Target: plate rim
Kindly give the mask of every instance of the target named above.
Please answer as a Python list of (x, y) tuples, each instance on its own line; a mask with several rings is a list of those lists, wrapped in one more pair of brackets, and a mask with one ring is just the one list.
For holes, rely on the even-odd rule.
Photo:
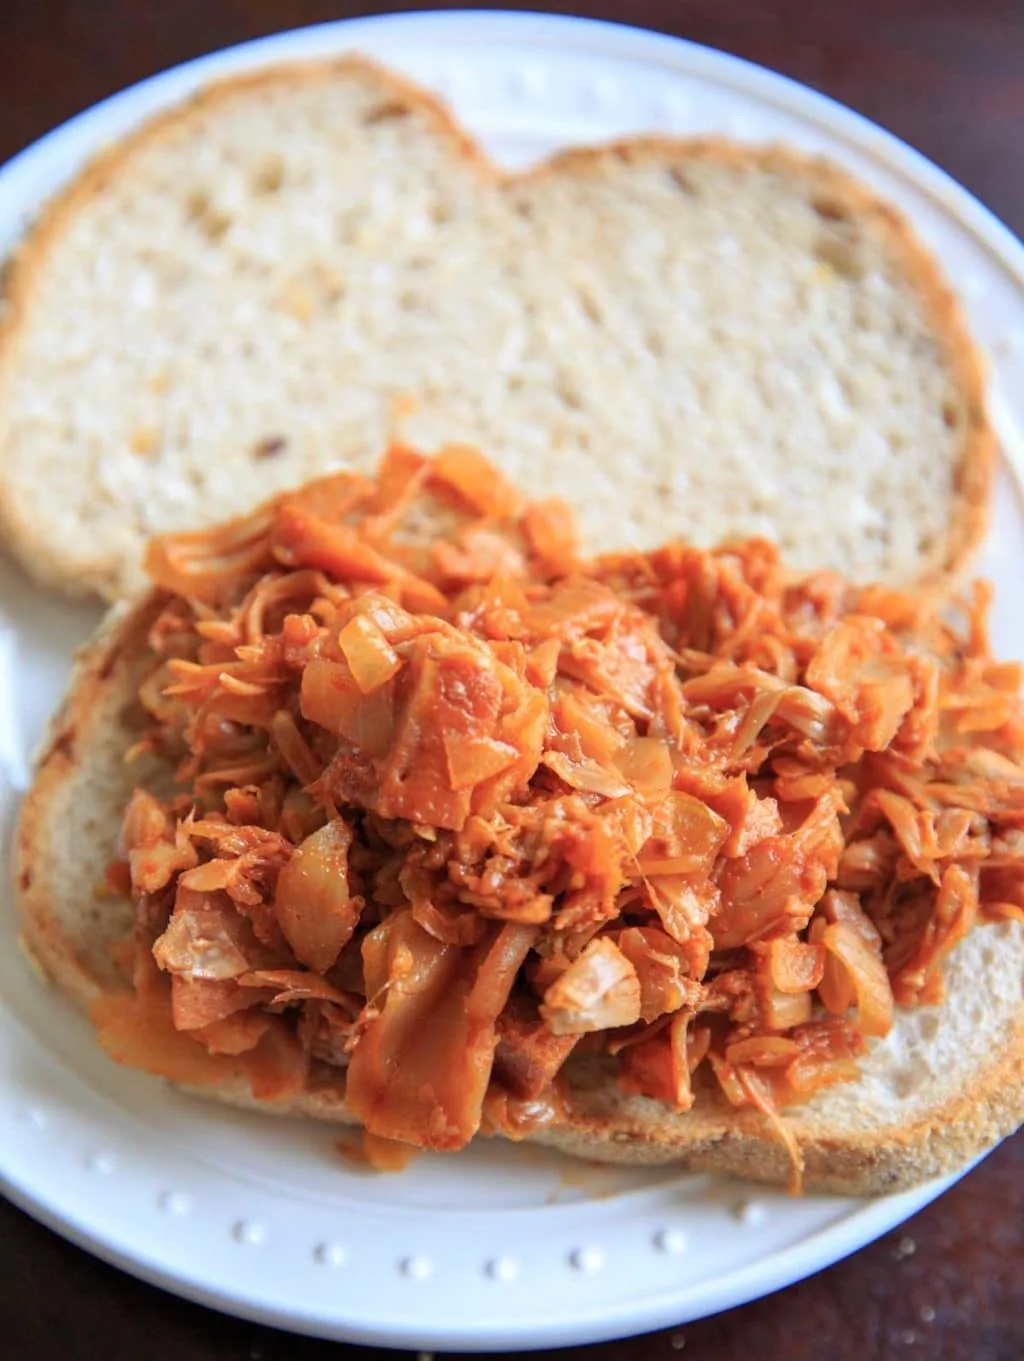
[[(649, 59), (741, 89), (824, 126), (830, 134), (905, 177), (968, 230), (1024, 290), (1024, 245), (991, 210), (955, 179), (895, 135), (837, 101), (789, 77), (729, 53), (690, 40), (621, 23), (540, 12), (490, 9), (416, 11), (334, 20), (266, 35), (207, 53), (154, 74), (104, 98), (56, 126), (0, 166), (0, 192), (60, 146), (88, 136), (89, 130), (120, 108), (138, 108), (134, 120), (180, 97), (184, 90), (220, 72), (297, 58), (296, 47), (323, 55), (358, 46), (360, 33), (390, 29), (427, 29), (435, 41), (459, 29), (466, 44), (493, 45), (504, 33), (536, 46), (539, 39), (554, 47), (569, 37), (577, 51), (581, 35), (589, 49)], [(7, 1167), (0, 1167), (0, 1187), (12, 1202), (58, 1234), (119, 1269), (194, 1302), (253, 1321), (321, 1337), (374, 1345), (423, 1346), (456, 1350), (500, 1349), (513, 1344), (523, 1349), (593, 1342), (688, 1322), (764, 1296), (817, 1272), (882, 1236), (939, 1195), (969, 1170), (896, 1196), (866, 1202), (836, 1224), (811, 1232), (803, 1239), (708, 1286), (697, 1308), (680, 1310), (671, 1291), (614, 1307), (614, 1318), (573, 1315), (557, 1324), (502, 1326), (497, 1331), (471, 1324), (423, 1332), (407, 1322), (342, 1328), (310, 1311), (264, 1306), (230, 1289), (207, 1287), (137, 1253), (127, 1252), (59, 1203), (59, 1196), (10, 1177)], [(46, 196), (32, 206), (33, 217)]]
[[(310, 1337), (378, 1347), (498, 1353), (511, 1346), (523, 1352), (610, 1342), (695, 1322), (766, 1297), (825, 1270), (890, 1232), (936, 1199), (981, 1162), (987, 1154), (950, 1177), (925, 1184), (901, 1195), (879, 1198), (835, 1225), (817, 1231), (768, 1259), (774, 1267), (768, 1272), (763, 1262), (753, 1262), (707, 1290), (708, 1299), (692, 1310), (674, 1307), (672, 1291), (597, 1315), (541, 1325), (543, 1332), (528, 1323), (516, 1328), (436, 1327), (423, 1330), (404, 1321), (383, 1326), (349, 1325), (339, 1329), (333, 1322), (309, 1313), (260, 1305), (248, 1297), (206, 1285), (170, 1271), (151, 1259), (123, 1251), (81, 1221), (10, 1181), (0, 1167), (0, 1190), (15, 1206), (71, 1244), (139, 1280), (224, 1315)], [(830, 1240), (826, 1252), (817, 1251), (821, 1237)]]

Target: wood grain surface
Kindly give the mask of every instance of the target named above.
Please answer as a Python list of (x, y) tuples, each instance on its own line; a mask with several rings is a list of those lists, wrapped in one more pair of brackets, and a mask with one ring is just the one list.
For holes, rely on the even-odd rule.
[[(962, 181), (1015, 230), (1024, 232), (1024, 0), (734, 0), (594, 0), (564, 10), (648, 26), (722, 48), (784, 72), (841, 100), (903, 137)], [(1020, 1361), (1024, 1356), (1024, 1137), (1018, 1135), (916, 1219), (838, 1266), (775, 1296), (698, 1324), (633, 1340), (538, 1356), (578, 1357), (582, 1361), (689, 1361), (746, 1361)], [(310, 0), (0, 0), (0, 161), (61, 121), (128, 83), (217, 47), (288, 27), (391, 8), (420, 9), (427, 5), (362, 7)], [(20, 1361), (274, 1361), (385, 1358), (391, 1353), (307, 1341), (214, 1314), (146, 1286), (87, 1256), (0, 1200), (0, 1357)]]

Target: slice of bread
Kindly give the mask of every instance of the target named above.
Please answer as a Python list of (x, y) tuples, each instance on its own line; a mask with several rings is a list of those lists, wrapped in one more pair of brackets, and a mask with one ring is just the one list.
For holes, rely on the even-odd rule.
[(982, 535), (994, 452), (978, 359), (938, 268), (897, 213), (828, 164), (783, 150), (656, 138), (567, 154), (523, 177), (502, 178), (432, 98), (363, 60), (349, 61), (262, 71), (226, 81), (156, 118), (92, 165), (46, 209), (11, 262), (0, 341), (0, 520), (13, 551), (38, 580), (63, 591), (117, 596), (137, 583), (141, 546), (149, 534), (219, 520), (339, 462), (371, 467), (397, 423), (422, 448), (455, 437), (485, 446), (525, 489), (569, 495), (592, 548), (652, 542), (670, 531), (703, 543), (760, 532), (778, 540), (794, 568), (834, 567), (859, 580), (930, 581), (957, 570)]
[[(861, 1194), (888, 1192), (955, 1170), (1014, 1130), (1024, 1117), (1024, 930), (1018, 922), (975, 928), (944, 966), (949, 995), (943, 1006), (901, 1011), (888, 1038), (874, 1042), (857, 1082), (832, 1089), (786, 1115), (807, 1159), (807, 1187)], [(157, 764), (124, 764), (123, 755), (135, 736), (137, 668), (154, 603), (151, 596), (130, 610), (117, 608), (80, 663), (75, 682), (50, 734), (20, 823), (17, 870), (25, 944), (47, 975), (86, 1009), (118, 982), (109, 947), (126, 933), (132, 915), (126, 901), (94, 890), (114, 854), (121, 812), (132, 787), (141, 781), (156, 789), (167, 775)], [(623, 1095), (601, 1067), (580, 1063), (567, 1068), (572, 1094), (570, 1119), (534, 1138), (599, 1161), (682, 1164), (763, 1181), (786, 1182), (790, 1172), (789, 1158), (762, 1118), (752, 1111), (736, 1112), (705, 1087), (691, 1112), (680, 1115), (651, 1100)], [(231, 1103), (328, 1120), (346, 1120), (343, 1087), (334, 1069), (320, 1068), (302, 1097), (283, 1105), (255, 1101), (237, 1062), (225, 1061), (220, 1077), (197, 1091)]]

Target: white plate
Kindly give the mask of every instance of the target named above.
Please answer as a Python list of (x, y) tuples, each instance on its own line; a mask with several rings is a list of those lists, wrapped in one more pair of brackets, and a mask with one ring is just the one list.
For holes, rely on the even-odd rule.
[[(484, 1144), (455, 1159), (423, 1157), (401, 1176), (363, 1175), (340, 1161), (330, 1130), (213, 1109), (103, 1059), (79, 1018), (33, 978), (15, 948), (16, 924), (9, 909), (0, 918), (0, 1178), (10, 1197), (62, 1233), (139, 1276), (231, 1312), (313, 1334), (399, 1346), (508, 1349), (578, 1343), (684, 1322), (754, 1298), (827, 1265), (891, 1228), (943, 1190), (944, 1183), (872, 1203), (825, 1197), (796, 1200), (721, 1180), (662, 1171), (601, 1171), (536, 1152)], [(116, 96), (47, 136), (0, 171), (0, 251), (10, 243), (39, 203), (89, 152), (213, 75), (274, 61), (359, 48), (443, 92), (498, 159), (519, 165), (564, 144), (643, 130), (726, 133), (741, 139), (778, 139), (830, 154), (905, 208), (961, 288), (975, 330), (993, 358), (1007, 443), (1024, 413), (1024, 250), (987, 211), (921, 157), (862, 119), (797, 85), (721, 54), (637, 30), (561, 18), (452, 12), (338, 23), (259, 41), (183, 66)], [(0, 630), (0, 765), (6, 772), (5, 842), (32, 747), (66, 677), (70, 649), (93, 625), (97, 612), (44, 599), (9, 568), (0, 568), (0, 594), (10, 626)], [(995, 645), (1007, 656), (1024, 654), (1012, 587), (1024, 580), (1023, 516), (1005, 475), (983, 569), (1004, 587), (995, 621)]]

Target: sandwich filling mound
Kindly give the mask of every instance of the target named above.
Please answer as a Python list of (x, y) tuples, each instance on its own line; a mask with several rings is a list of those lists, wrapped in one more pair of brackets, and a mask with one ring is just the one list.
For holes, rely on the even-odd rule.
[(138, 746), (173, 766), (176, 792), (166, 799), (139, 787), (128, 804), (110, 883), (134, 902), (134, 935), (117, 948), (128, 986), (95, 1006), (101, 1041), (114, 1057), (189, 1083), (243, 1075), (256, 1098), (280, 1102), (325, 1082), (344, 1083), (346, 1107), (374, 1139), (456, 1151), (480, 1131), (516, 1135), (573, 1118), (562, 1066), (585, 1053), (606, 1055), (622, 1088), (685, 1112), (702, 1084), (771, 1121), (800, 1171), (800, 1152), (781, 1113), (829, 1085), (854, 1080), (870, 1039), (890, 1030), (895, 1007), (942, 1000), (942, 958), (980, 919), (1024, 918), (1024, 726), (1020, 667), (992, 659), (984, 623), (990, 591), (982, 584), (951, 610), (929, 596), (850, 584), (831, 572), (795, 576), (765, 540), (584, 557), (566, 504), (525, 498), (474, 448), (448, 445), (433, 460), (394, 444), (373, 479), (351, 471), (325, 477), (218, 528), (153, 540), (146, 567), (156, 587)]

